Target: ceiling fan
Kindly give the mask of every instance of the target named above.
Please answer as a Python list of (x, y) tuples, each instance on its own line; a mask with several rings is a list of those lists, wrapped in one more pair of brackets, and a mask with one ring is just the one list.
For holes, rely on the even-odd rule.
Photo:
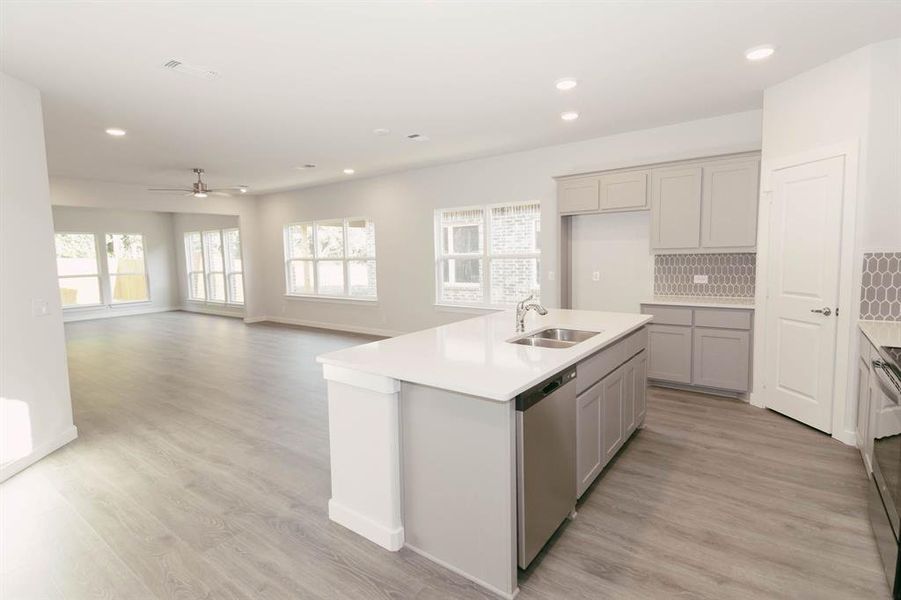
[(209, 195), (228, 196), (235, 192), (242, 194), (247, 193), (249, 187), (245, 186), (241, 186), (229, 188), (223, 188), (211, 189), (203, 182), (202, 177), (204, 170), (201, 168), (194, 168), (193, 171), (197, 177), (197, 181), (193, 183), (191, 188), (149, 188), (148, 191), (159, 192), (182, 192), (186, 195), (191, 195), (197, 198), (204, 198)]

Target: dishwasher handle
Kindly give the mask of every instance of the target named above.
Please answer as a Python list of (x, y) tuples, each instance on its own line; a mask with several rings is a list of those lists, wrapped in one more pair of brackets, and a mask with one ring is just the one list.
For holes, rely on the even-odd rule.
[(545, 398), (555, 393), (563, 387), (574, 380), (576, 376), (576, 367), (571, 367), (552, 377), (545, 380), (526, 391), (516, 396), (515, 400), (517, 411), (523, 411), (527, 410)]

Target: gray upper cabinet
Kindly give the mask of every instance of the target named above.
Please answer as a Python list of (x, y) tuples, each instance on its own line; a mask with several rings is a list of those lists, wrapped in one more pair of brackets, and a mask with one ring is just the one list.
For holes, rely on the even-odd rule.
[(702, 167), (694, 167), (657, 169), (652, 172), (651, 211), (651, 248), (663, 250), (699, 248), (700, 242), (701, 195), (702, 187)]
[(648, 208), (648, 181), (649, 171), (643, 170), (602, 175), (599, 179), (599, 204), (601, 212), (608, 212), (632, 210), (642, 210)]
[(560, 181), (558, 185), (558, 212), (563, 213), (593, 212), (599, 209), (599, 183), (597, 177), (586, 177)]
[(701, 247), (713, 249), (753, 249), (756, 244), (759, 173), (759, 159), (750, 159), (712, 163), (703, 167), (703, 185), (701, 235)]

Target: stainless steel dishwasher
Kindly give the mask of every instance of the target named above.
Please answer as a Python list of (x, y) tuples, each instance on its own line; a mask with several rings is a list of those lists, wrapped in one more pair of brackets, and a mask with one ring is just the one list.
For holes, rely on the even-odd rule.
[(573, 367), (516, 396), (517, 521), (517, 546), (519, 567), (525, 569), (575, 507), (576, 497), (576, 388), (574, 382), (576, 371)]

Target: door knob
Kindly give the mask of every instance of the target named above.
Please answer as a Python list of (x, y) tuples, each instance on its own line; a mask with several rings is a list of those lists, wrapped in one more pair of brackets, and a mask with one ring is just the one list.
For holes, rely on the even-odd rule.
[(811, 309), (811, 312), (816, 313), (822, 314), (825, 316), (829, 316), (832, 314), (832, 310), (828, 307), (824, 307), (826, 308), (818, 309)]

